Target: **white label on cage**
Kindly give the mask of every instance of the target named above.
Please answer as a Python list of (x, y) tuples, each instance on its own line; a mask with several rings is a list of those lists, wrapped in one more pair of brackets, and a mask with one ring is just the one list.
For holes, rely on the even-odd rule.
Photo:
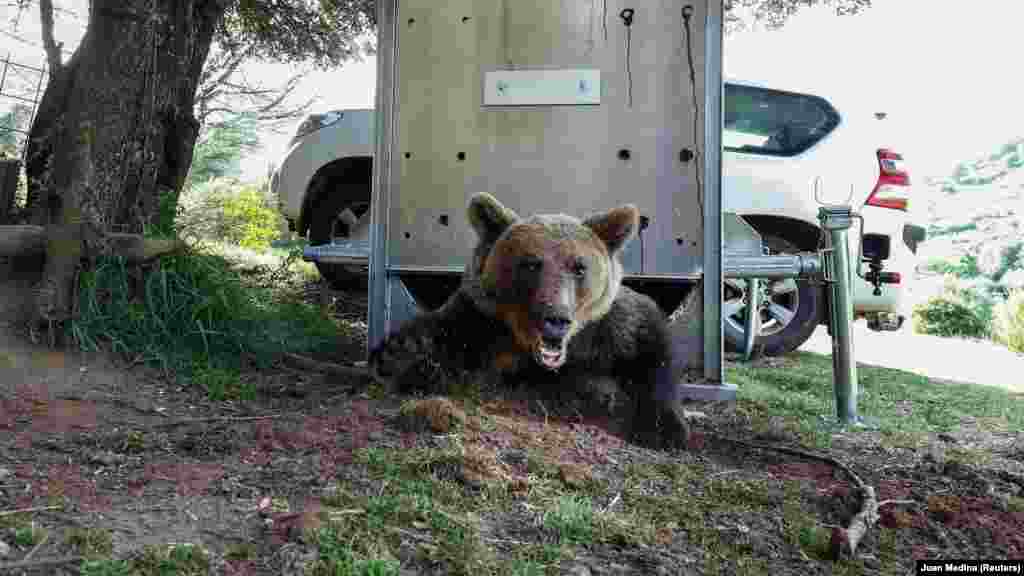
[(599, 69), (564, 69), (560, 70), (546, 69), (544, 70), (510, 70), (490, 71), (485, 73), (483, 105), (488, 106), (555, 105), (595, 105), (600, 104), (601, 89)]

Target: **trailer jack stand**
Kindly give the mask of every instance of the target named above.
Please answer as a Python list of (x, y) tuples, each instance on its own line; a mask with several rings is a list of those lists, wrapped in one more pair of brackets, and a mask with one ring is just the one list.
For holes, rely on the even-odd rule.
[[(760, 294), (758, 286), (763, 281), (787, 278), (807, 278), (824, 280), (831, 290), (829, 332), (832, 338), (833, 384), (837, 418), (841, 425), (862, 423), (857, 411), (858, 382), (853, 350), (852, 324), (853, 320), (852, 281), (854, 272), (851, 266), (848, 238), (848, 232), (854, 220), (860, 218), (849, 206), (820, 206), (818, 216), (822, 229), (828, 232), (825, 241), (825, 247), (817, 252), (779, 255), (759, 255), (761, 242), (759, 234), (738, 216), (730, 213), (725, 220), (725, 255), (723, 259), (723, 277), (746, 280), (746, 320), (744, 328), (743, 356), (749, 360), (753, 353), (760, 322), (759, 300)], [(877, 277), (885, 284), (888, 274), (881, 271), (881, 261), (888, 257), (888, 245), (866, 234), (860, 242), (869, 247), (865, 255), (870, 261), (877, 261)]]
[(826, 247), (822, 252), (824, 279), (831, 289), (830, 308), (830, 322), (832, 337), (833, 384), (837, 417), (841, 424), (851, 424), (859, 422), (857, 410), (858, 383), (852, 332), (853, 317), (852, 286), (852, 273), (849, 261), (848, 231), (855, 216), (849, 206), (824, 206), (819, 208), (818, 216), (823, 230), (827, 230)]

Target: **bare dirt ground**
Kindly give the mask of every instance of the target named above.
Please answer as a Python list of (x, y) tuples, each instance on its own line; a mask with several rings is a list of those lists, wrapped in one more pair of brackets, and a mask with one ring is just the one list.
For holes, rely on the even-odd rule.
[[(213, 574), (297, 574), (318, 555), (303, 531), (320, 526), (340, 485), (349, 494), (382, 497), (395, 487), (377, 477), (363, 455), (367, 449), (396, 454), (451, 445), (453, 434), (408, 431), (396, 421), (401, 399), (372, 396), (363, 380), (301, 371), (285, 366), (244, 376), (256, 382), (255, 402), (211, 402), (202, 393), (168, 382), (162, 374), (106, 356), (51, 349), (25, 341), (10, 310), (27, 292), (15, 273), (2, 269), (0, 345), (0, 539), (0, 571), (31, 574), (78, 574), (76, 562), (60, 560), (82, 555), (90, 528), (110, 531), (113, 557), (125, 557), (148, 545), (186, 542), (204, 546), (211, 553)], [(609, 434), (598, 421), (583, 418), (557, 419), (502, 399), (481, 399), (458, 438), (464, 458), (451, 474), (442, 466), (422, 468), (422, 475), (447, 478), (472, 503), (484, 484), (506, 496), (464, 512), (485, 555), (498, 559), (494, 573), (509, 573), (500, 561), (529, 546), (549, 542), (537, 494), (556, 489), (591, 499), (604, 529), (542, 565), (547, 574), (727, 574), (731, 573), (830, 574), (834, 565), (814, 555), (816, 529), (847, 525), (860, 502), (848, 479), (827, 464), (724, 443), (719, 434), (791, 446), (795, 439), (782, 427), (765, 426), (741, 404), (689, 406), (707, 415), (697, 420), (689, 450), (673, 454), (638, 449)], [(919, 558), (1024, 558), (1024, 445), (1016, 430), (1001, 429), (998, 422), (964, 422), (959, 432), (905, 447), (866, 432), (835, 435), (832, 451), (878, 490), (878, 500), (910, 501), (881, 507), (881, 520), (861, 544), (859, 559), (842, 565), (845, 573), (907, 574)], [(445, 574), (456, 570), (430, 553), (436, 534), (414, 522), (391, 530), (388, 541), (403, 566), (400, 574)], [(13, 518), (32, 522), (48, 535), (40, 541), (25, 545), (2, 523)], [(336, 314), (360, 315), (366, 301), (354, 294), (335, 305)], [(984, 465), (951, 455), (954, 448), (984, 453)], [(541, 467), (529, 464), (540, 454)], [(786, 360), (771, 360), (784, 370)]]

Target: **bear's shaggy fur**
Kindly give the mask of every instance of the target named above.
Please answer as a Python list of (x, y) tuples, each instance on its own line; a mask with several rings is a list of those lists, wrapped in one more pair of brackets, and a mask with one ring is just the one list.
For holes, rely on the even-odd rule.
[(441, 393), (457, 381), (479, 384), (516, 380), (558, 394), (601, 387), (603, 393), (623, 392), (628, 398), (627, 426), (632, 439), (648, 446), (677, 445), (686, 438), (686, 425), (679, 406), (666, 318), (653, 300), (622, 285), (620, 254), (639, 229), (639, 213), (635, 206), (627, 205), (581, 220), (569, 216), (545, 214), (522, 219), (485, 192), (473, 196), (468, 208), (468, 218), (479, 240), (460, 287), (440, 309), (415, 317), (370, 353), (370, 367), (374, 378), (396, 393), (420, 390)]

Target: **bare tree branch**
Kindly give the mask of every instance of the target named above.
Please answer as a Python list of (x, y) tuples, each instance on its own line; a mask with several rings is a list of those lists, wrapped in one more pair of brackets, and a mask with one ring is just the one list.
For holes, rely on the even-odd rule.
[(196, 99), (196, 116), (205, 131), (224, 125), (222, 120), (240, 114), (246, 114), (259, 124), (272, 130), (277, 130), (283, 123), (295, 120), (303, 115), (312, 103), (313, 99), (296, 104), (286, 104), (292, 96), (307, 73), (301, 72), (292, 75), (279, 85), (267, 85), (249, 80), (242, 69), (244, 64), (259, 59), (254, 56), (255, 48), (251, 45), (234, 43), (230, 44), (220, 44), (210, 56), (205, 67)]
[(52, 0), (39, 0), (40, 15), (42, 38), (51, 75), (61, 69), (62, 63), (61, 52), (62, 44), (56, 43), (54, 35), (54, 9)]

